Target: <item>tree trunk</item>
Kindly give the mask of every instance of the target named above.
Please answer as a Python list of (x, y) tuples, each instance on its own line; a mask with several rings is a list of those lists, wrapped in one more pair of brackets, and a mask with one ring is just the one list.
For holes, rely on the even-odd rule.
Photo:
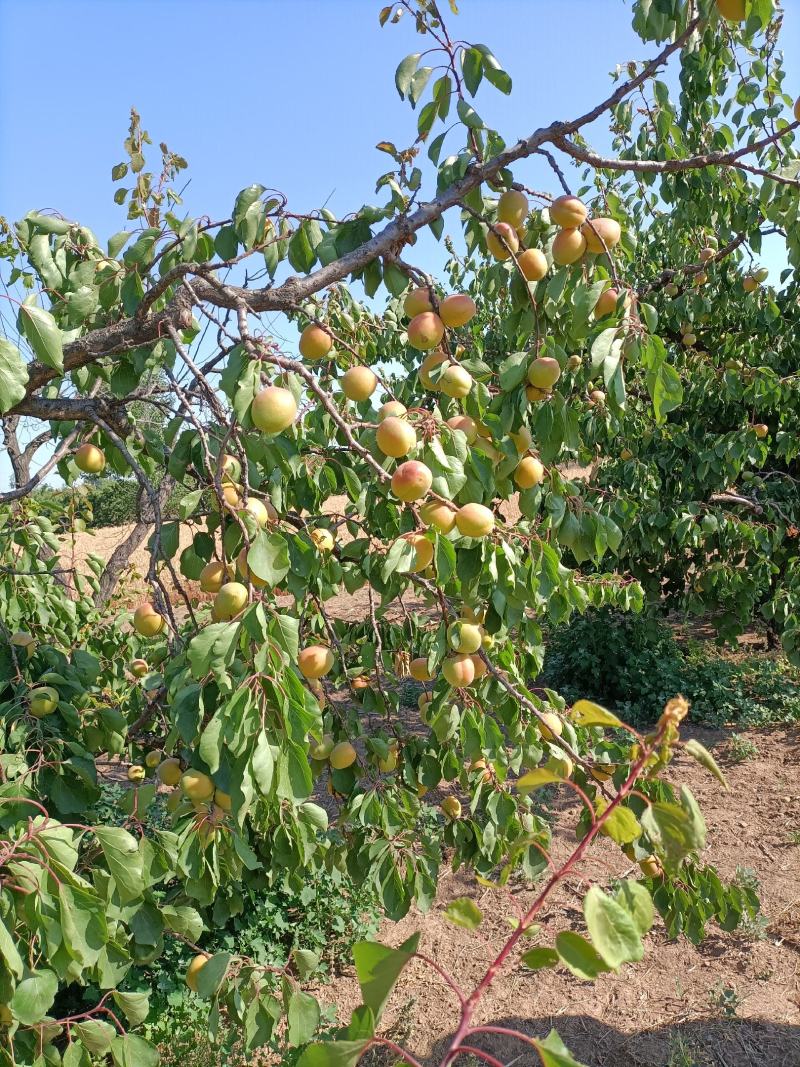
[[(140, 491), (139, 497), (140, 517), (130, 534), (116, 548), (109, 559), (100, 578), (99, 587), (94, 599), (95, 606), (100, 607), (107, 603), (117, 586), (120, 578), (127, 567), (131, 558), (152, 530), (154, 518), (150, 512), (146, 496)], [(172, 477), (166, 474), (159, 489), (159, 502), (163, 511), (164, 506), (176, 483)]]

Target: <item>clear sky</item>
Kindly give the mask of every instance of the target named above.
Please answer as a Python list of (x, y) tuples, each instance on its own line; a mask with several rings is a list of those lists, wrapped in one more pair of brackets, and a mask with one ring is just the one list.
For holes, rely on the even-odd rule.
[[(286, 192), (292, 210), (303, 211), (325, 204), (338, 215), (379, 199), (374, 190), (375, 177), (392, 165), (374, 146), (383, 139), (404, 147), (413, 141), (416, 119), (394, 89), (394, 69), (401, 58), (426, 47), (406, 16), (395, 26), (379, 27), (377, 0), (0, 0), (0, 39), (3, 43), (3, 76), (0, 91), (0, 213), (13, 221), (30, 209), (52, 208), (91, 227), (101, 240), (127, 226), (123, 211), (112, 202), (111, 166), (122, 160), (130, 106), (136, 106), (155, 144), (163, 140), (191, 164), (184, 208), (191, 214), (226, 218), (239, 189), (256, 181)], [(510, 142), (553, 120), (580, 114), (609, 91), (609, 73), (619, 63), (652, 55), (657, 49), (643, 45), (630, 29), (631, 9), (628, 0), (459, 0), (460, 16), (449, 18), (452, 35), (489, 46), (515, 81), (510, 98), (483, 84), (478, 97), (478, 112)], [(800, 94), (800, 12), (792, 1), (782, 37), (790, 79)], [(518, 175), (534, 188), (554, 188), (548, 166), (529, 162)], [(418, 242), (414, 258), (423, 266), (436, 268), (434, 243)], [(0, 486), (8, 483), (8, 466), (0, 459)], [(598, 129), (595, 145), (608, 147)]]

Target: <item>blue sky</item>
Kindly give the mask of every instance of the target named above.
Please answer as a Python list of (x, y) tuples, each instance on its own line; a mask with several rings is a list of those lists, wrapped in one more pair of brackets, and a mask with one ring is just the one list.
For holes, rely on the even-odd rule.
[[(130, 106), (136, 106), (155, 144), (164, 139), (191, 164), (184, 208), (193, 215), (228, 216), (237, 191), (254, 181), (286, 192), (292, 210), (304, 211), (325, 204), (339, 215), (377, 199), (373, 182), (391, 162), (373, 146), (383, 139), (405, 146), (413, 140), (416, 119), (394, 89), (393, 72), (401, 57), (426, 47), (406, 16), (397, 26), (378, 27), (379, 2), (365, 0), (0, 0), (0, 40), (4, 42), (3, 87), (0, 91), (0, 213), (13, 220), (32, 209), (53, 208), (90, 226), (101, 239), (127, 226), (123, 211), (112, 202), (111, 167), (121, 159)], [(480, 114), (510, 141), (556, 118), (579, 115), (609, 91), (609, 72), (619, 63), (654, 54), (630, 30), (631, 4), (622, 0), (459, 0), (460, 16), (450, 18), (451, 35), (489, 46), (515, 81), (511, 98), (482, 85), (477, 104)], [(800, 13), (792, 2), (782, 37), (790, 78), (800, 91)], [(534, 188), (554, 187), (547, 166), (531, 162), (519, 176)], [(423, 266), (436, 267), (434, 245), (419, 243), (414, 256)], [(0, 486), (7, 483), (7, 466), (0, 460)], [(594, 143), (606, 146), (599, 132)]]

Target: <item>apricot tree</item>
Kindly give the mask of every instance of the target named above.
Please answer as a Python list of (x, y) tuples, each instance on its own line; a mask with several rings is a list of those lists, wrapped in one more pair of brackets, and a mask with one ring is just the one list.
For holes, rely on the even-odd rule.
[[(278, 973), (242, 956), (202, 952), (202, 931), (238, 912), (243, 886), (301, 882), (321, 866), (374, 885), (390, 918), (432, 902), (443, 850), (501, 893), (513, 870), (541, 881), (541, 892), (472, 994), (448, 982), (462, 1012), (444, 1063), (471, 1049), (475, 1006), (555, 888), (600, 837), (639, 864), (644, 878), (587, 893), (586, 930), (528, 949), (527, 967), (564, 966), (583, 979), (638, 960), (656, 907), (672, 932), (698, 937), (710, 918), (731, 930), (754, 902), (699, 863), (706, 830), (694, 799), (658, 778), (679, 745), (719, 776), (710, 755), (678, 732), (687, 706), (676, 698), (641, 737), (604, 709), (533, 687), (543, 658), (542, 626), (593, 606), (641, 607), (646, 595), (725, 610), (728, 633), (760, 607), (792, 654), (798, 643), (796, 375), (791, 356), (797, 282), (776, 293), (752, 261), (766, 232), (784, 235), (789, 263), (796, 266), (797, 156), (777, 45), (781, 18), (770, 0), (635, 2), (634, 29), (658, 51), (651, 61), (624, 65), (608, 97), (578, 117), (554, 120), (511, 144), (482, 121), (475, 102), (483, 83), (509, 94), (512, 81), (487, 46), (455, 40), (434, 0), (401, 0), (380, 10), (380, 24), (411, 23), (426, 47), (399, 63), (395, 85), (419, 115), (411, 145), (379, 144), (392, 163), (376, 184), (382, 202), (338, 219), (326, 210), (295, 210), (284, 195), (257, 183), (238, 193), (228, 220), (182, 217), (174, 180), (187, 164), (163, 144), (160, 174), (146, 170), (148, 137), (134, 112), (114, 195), (132, 224), (101, 245), (91, 231), (54, 213), (31, 212), (3, 235), (19, 343), (0, 339), (0, 410), (17, 485), (1, 496), (0, 994), (5, 1063), (85, 1065), (95, 1056), (133, 1067), (156, 1063), (155, 1051), (133, 1031), (147, 1014), (146, 994), (126, 988), (126, 976), (177, 937), (197, 951), (186, 982), (209, 1002), (212, 1034), (225, 1022), (247, 1052), (275, 1038), (306, 1045), (316, 1033), (320, 1008), (301, 985), (316, 963), (301, 946)], [(135, 475), (149, 509), (119, 558), (149, 532), (148, 597), (133, 610), (113, 600), (97, 559), (88, 575), (73, 571), (34, 490), (56, 466), (67, 483), (104, 468)], [(304, 1064), (353, 1064), (375, 1042), (382, 1006), (402, 968), (415, 957), (442, 973), (411, 941), (395, 952), (370, 942), (355, 947), (364, 1002), (336, 1040), (309, 1045)], [(566, 858), (551, 855), (550, 828), (529, 797), (539, 786), (571, 789), (579, 800), (576, 849)], [(99, 760), (131, 762), (124, 826), (95, 821)], [(412, 262), (416, 233), (426, 226), (452, 250), (445, 286)], [(286, 351), (265, 328), (265, 314), (280, 313), (298, 329), (297, 351)], [(574, 1063), (555, 1035), (541, 1042), (526, 1036), (546, 1065)], [(524, 164), (535, 157), (549, 164), (553, 193), (528, 187)], [(595, 122), (610, 122), (616, 155), (598, 156), (587, 140)], [(146, 815), (167, 789), (171, 829), (153, 828)], [(401, 702), (403, 676), (424, 684), (415, 716)], [(180, 521), (164, 521), (164, 497), (180, 486)], [(669, 61), (681, 64), (677, 100), (659, 74)], [(480, 923), (474, 903), (453, 902), (453, 921)], [(62, 1010), (74, 986), (87, 986), (88, 1009)], [(442, 810), (437, 832), (420, 815), (435, 794)], [(343, 618), (332, 601), (346, 592), (361, 614)], [(575, 459), (593, 468), (588, 481), (564, 472)], [(52, 452), (34, 475), (30, 461), (48, 441)], [(444, 239), (444, 215), (452, 210), (458, 237)], [(427, 198), (423, 150), (435, 171)], [(22, 426), (43, 426), (23, 448)]]

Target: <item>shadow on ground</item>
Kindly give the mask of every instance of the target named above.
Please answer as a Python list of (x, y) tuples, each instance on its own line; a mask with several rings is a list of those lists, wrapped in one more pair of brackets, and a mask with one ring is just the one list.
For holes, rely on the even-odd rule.
[[(520, 1031), (530, 1036), (545, 1037), (554, 1027), (577, 1061), (591, 1067), (800, 1067), (800, 1027), (761, 1020), (711, 1017), (676, 1023), (637, 1032), (623, 1032), (591, 1016), (578, 1014), (551, 1018), (526, 1019), (509, 1017), (493, 1020), (492, 1024)], [(531, 1067), (540, 1063), (538, 1056), (521, 1041), (490, 1033), (469, 1038), (470, 1044), (489, 1053), (504, 1065), (514, 1063), (518, 1067)], [(449, 1039), (442, 1039), (423, 1062), (431, 1067), (440, 1063), (449, 1045)], [(483, 1061), (462, 1054), (455, 1062), (458, 1067), (475, 1067)]]

